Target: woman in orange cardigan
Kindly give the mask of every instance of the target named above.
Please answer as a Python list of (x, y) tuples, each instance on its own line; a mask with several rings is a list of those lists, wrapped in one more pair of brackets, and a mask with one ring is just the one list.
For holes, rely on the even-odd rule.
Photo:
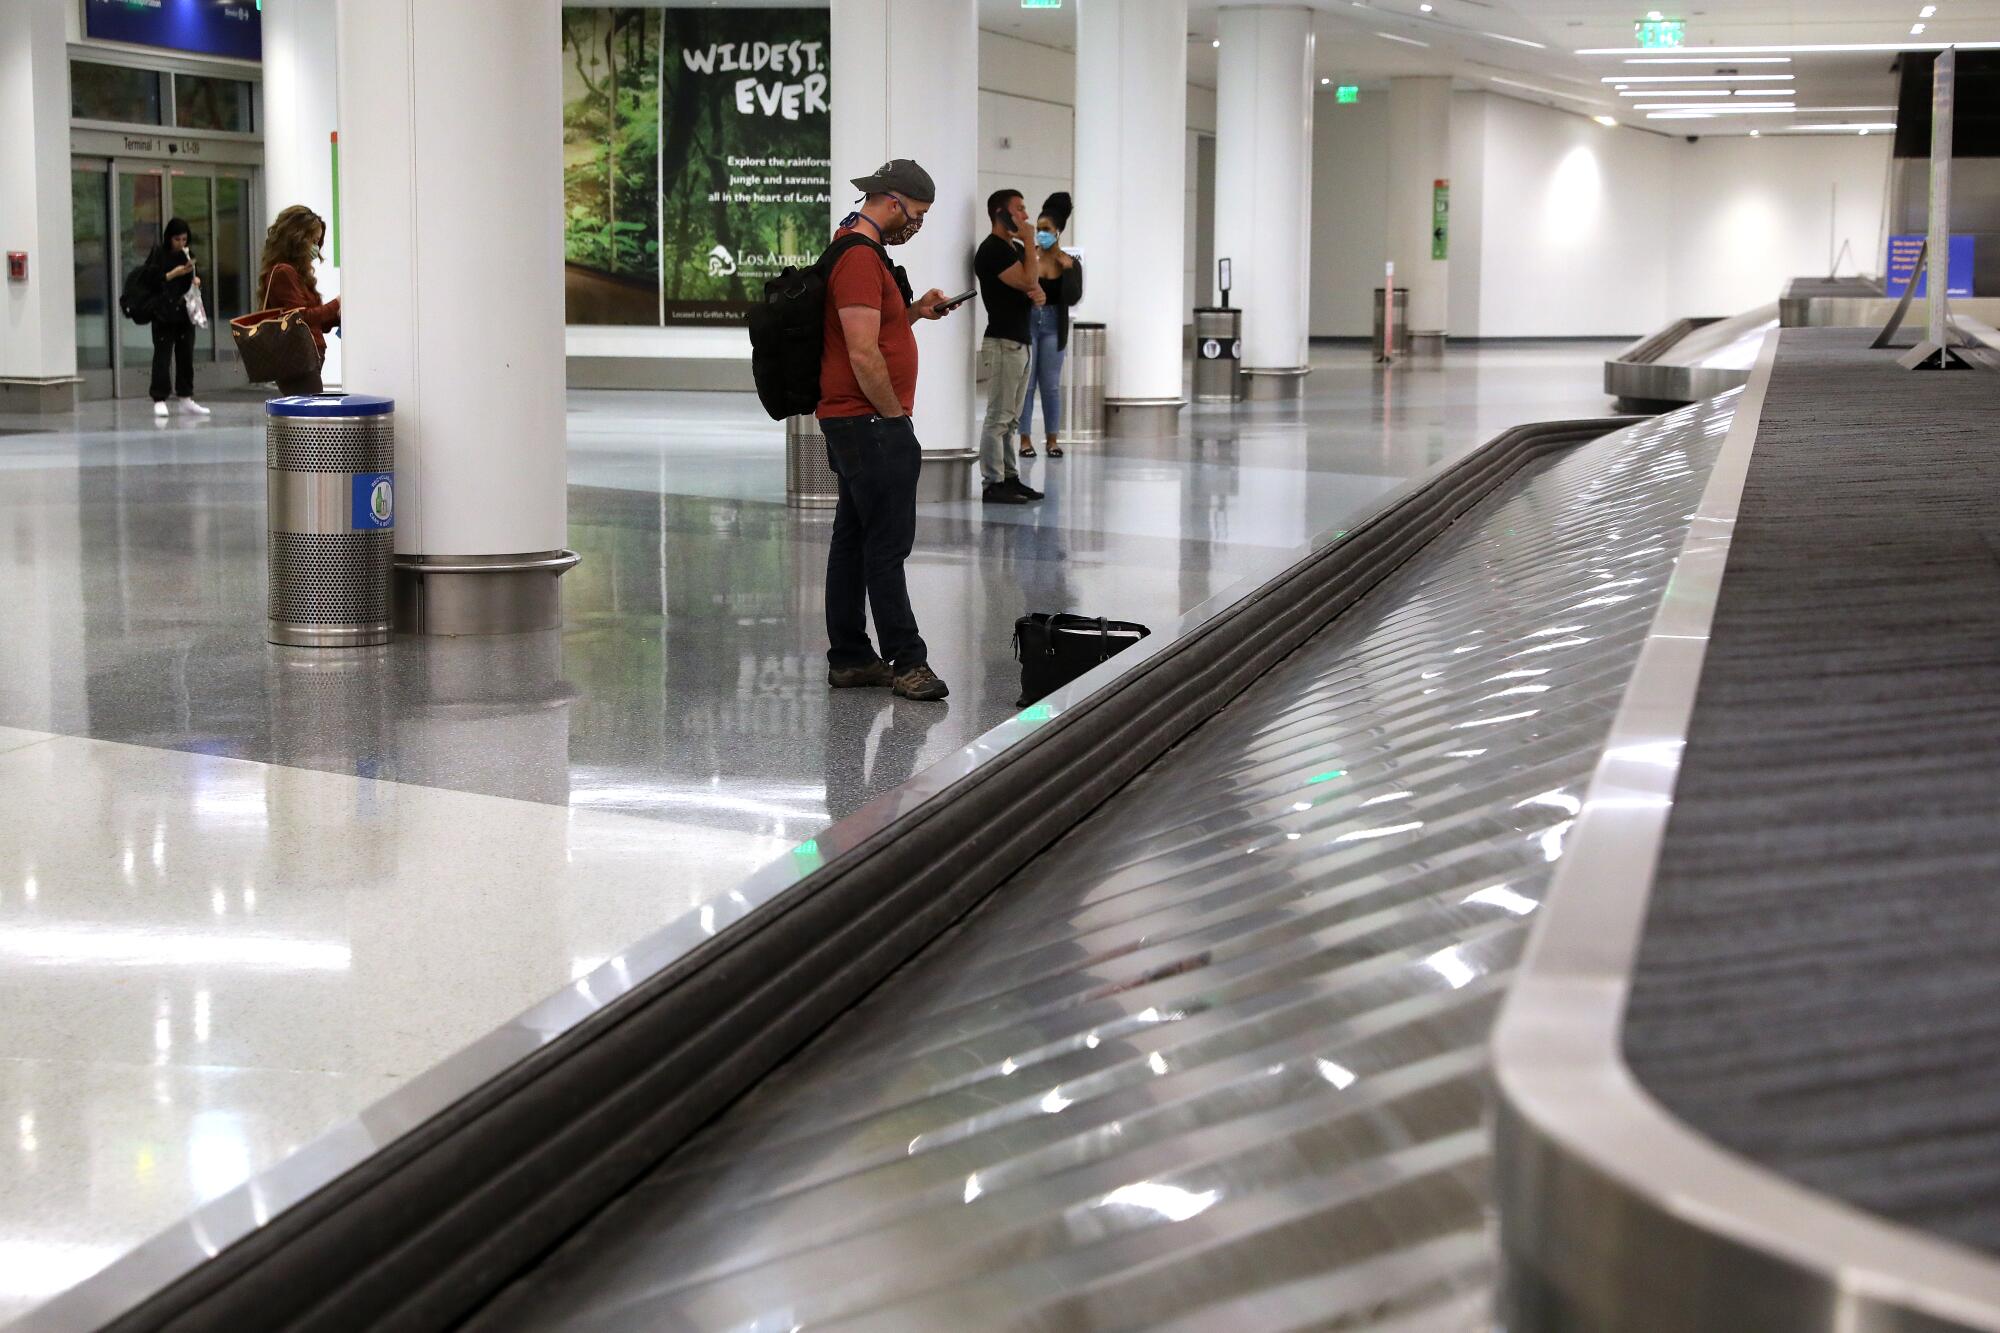
[[(341, 320), (340, 298), (322, 303), (313, 272), (326, 236), (326, 222), (304, 205), (291, 205), (282, 210), (268, 230), (261, 258), (259, 285), (264, 294), (263, 309), (302, 310), (323, 364), (328, 330), (339, 327)], [(281, 395), (323, 393), (323, 382), (317, 367), (310, 374), (279, 380), (276, 386)]]

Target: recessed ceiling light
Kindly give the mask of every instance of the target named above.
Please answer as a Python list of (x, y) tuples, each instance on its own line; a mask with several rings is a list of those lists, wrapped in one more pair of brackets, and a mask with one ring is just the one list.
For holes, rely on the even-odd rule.
[(1331, 84), (1331, 78), (1322, 77), (1319, 81), (1320, 85), (1326, 86)]
[(1750, 132), (1750, 137), (1761, 137), (1761, 131), (1753, 128)]
[[(1719, 63), (1706, 57), (1668, 57), (1648, 56), (1627, 58), (1623, 63), (1639, 65), (1709, 65)], [(1790, 57), (1746, 57), (1729, 60), (1730, 64), (1759, 64), (1792, 63)]]
[(1220, 43), (1219, 39), (1214, 39), (1211, 43), (1212, 48), (1216, 48), (1219, 49)]
[(1627, 83), (1705, 83), (1730, 82), (1775, 82), (1794, 81), (1796, 76), (1789, 74), (1716, 74), (1712, 75), (1635, 75), (1604, 76), (1599, 81), (1606, 84)]
[[(1671, 97), (1687, 98), (1698, 97), (1716, 97), (1725, 98), (1731, 95), (1729, 90), (1717, 89), (1655, 89), (1623, 90), (1619, 95), (1624, 98)], [(1789, 91), (1784, 91), (1778, 95), (1790, 95)]]
[(1791, 114), (1797, 109), (1791, 104), (1777, 105), (1762, 103), (1751, 106), (1721, 106), (1713, 104), (1685, 103), (1643, 103), (1634, 105), (1631, 109), (1637, 111), (1662, 112), (1700, 112), (1705, 115)]
[(1911, 36), (1921, 35), (1925, 30), (1925, 24), (1921, 22), (1913, 23), (1910, 33)]
[(1928, 19), (1936, 13), (1936, 5), (1926, 5), (1920, 10), (1919, 19)]
[(1619, 122), (1613, 117), (1606, 115), (1597, 115), (1592, 117), (1595, 122), (1606, 127), (1616, 127)]
[(1857, 132), (1862, 137), (1867, 137), (1871, 131), (1867, 128), (1864, 127)]
[[(1796, 54), (1856, 54), (1882, 52), (1898, 53), (1913, 50), (1942, 50), (1948, 46), (1963, 50), (2000, 50), (2000, 41), (1962, 42), (1932, 42), (1913, 45), (1907, 42), (1875, 43), (1844, 43), (1768, 45), (1705, 48), (1713, 55), (1748, 55), (1781, 52)], [(1571, 53), (1580, 56), (1637, 56), (1647, 54), (1648, 48), (1624, 47), (1620, 48), (1578, 48)]]
[(1429, 48), (1430, 44), (1419, 40), (1384, 32), (1377, 32), (1375, 35), (1386, 40), (1419, 47)]
[(1420, 12), (1429, 13), (1433, 12), (1434, 6), (1429, 3), (1423, 3), (1419, 5)]
[(1491, 39), (1535, 49), (1542, 50), (1547, 49), (1546, 44), (1493, 32), (1482, 31), (1478, 34)]

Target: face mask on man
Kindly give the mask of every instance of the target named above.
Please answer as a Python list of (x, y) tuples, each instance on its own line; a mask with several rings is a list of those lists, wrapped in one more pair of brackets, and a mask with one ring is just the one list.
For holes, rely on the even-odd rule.
[(1038, 247), (1043, 250), (1050, 250), (1056, 245), (1057, 236), (1051, 231), (1044, 229), (1036, 231), (1036, 242)]
[(900, 196), (890, 195), (903, 211), (906, 221), (904, 225), (894, 230), (883, 232), (881, 240), (886, 247), (904, 244), (916, 236), (923, 226), (922, 218), (913, 215), (908, 205)]

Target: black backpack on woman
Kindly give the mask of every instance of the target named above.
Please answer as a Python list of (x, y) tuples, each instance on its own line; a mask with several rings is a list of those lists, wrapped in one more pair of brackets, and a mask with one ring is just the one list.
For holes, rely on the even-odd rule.
[(118, 302), (121, 313), (134, 323), (142, 326), (154, 323), (163, 286), (150, 263), (141, 264), (126, 276)]

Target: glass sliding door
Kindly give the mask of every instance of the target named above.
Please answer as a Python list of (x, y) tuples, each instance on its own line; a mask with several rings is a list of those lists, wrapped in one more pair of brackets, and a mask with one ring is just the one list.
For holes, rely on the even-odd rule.
[[(160, 239), (168, 216), (165, 168), (119, 163), (113, 166), (117, 265), (118, 281), (144, 263)], [(120, 396), (146, 393), (152, 361), (152, 328), (121, 319), (115, 392)]]
[(109, 238), (111, 233), (108, 163), (83, 161), (73, 163), (72, 180), (75, 310), (78, 369), (97, 395), (111, 392), (112, 342), (120, 319)]
[(252, 293), (261, 238), (254, 223), (251, 181), (246, 175), (221, 174), (220, 168), (215, 178), (214, 235), (210, 248), (212, 257), (207, 269), (210, 313), (217, 331), (214, 341), (217, 361), (235, 362), (235, 346), (228, 332), (228, 320), (258, 308), (259, 293)]

